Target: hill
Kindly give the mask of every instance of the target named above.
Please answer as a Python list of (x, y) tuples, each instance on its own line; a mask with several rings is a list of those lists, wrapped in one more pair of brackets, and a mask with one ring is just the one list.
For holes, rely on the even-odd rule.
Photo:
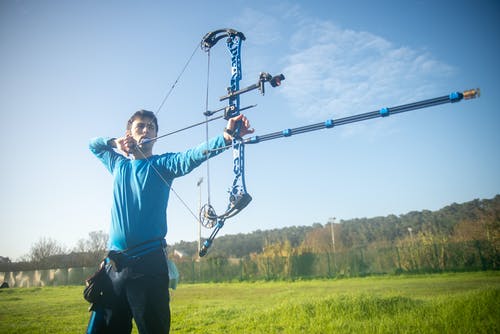
[[(337, 251), (354, 247), (366, 247), (371, 244), (391, 244), (409, 238), (429, 238), (436, 237), (445, 238), (450, 241), (487, 240), (498, 242), (500, 230), (500, 195), (496, 195), (493, 199), (474, 200), (461, 204), (454, 203), (436, 211), (413, 211), (399, 216), (389, 215), (384, 217), (362, 218), (343, 220), (333, 226), (329, 223), (323, 225), (318, 223), (308, 226), (295, 226), (269, 230), (258, 230), (252, 233), (221, 236), (216, 239), (210, 252), (211, 256), (220, 256), (240, 258), (256, 253), (263, 253), (266, 247), (279, 243), (286, 243), (292, 248), (299, 248), (313, 252), (325, 252), (333, 249), (333, 239)], [(177, 250), (190, 257), (195, 257), (197, 253), (197, 242), (181, 241), (170, 246), (170, 250)], [(332, 226), (334, 235), (332, 239)]]

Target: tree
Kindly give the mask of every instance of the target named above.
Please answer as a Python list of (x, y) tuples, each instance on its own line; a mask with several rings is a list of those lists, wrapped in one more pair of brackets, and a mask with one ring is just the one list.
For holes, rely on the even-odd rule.
[(88, 265), (92, 265), (98, 262), (103, 259), (106, 253), (109, 236), (101, 230), (99, 231), (94, 231), (90, 232), (87, 239), (80, 239), (77, 243), (77, 245), (74, 250), (75, 252), (89, 254), (88, 258), (85, 258), (83, 262)]
[(324, 227), (322, 226), (314, 229), (307, 233), (303, 242), (300, 247), (303, 252), (324, 253), (328, 252), (332, 252), (333, 248), (331, 228), (330, 224)]
[(6, 264), (13, 262), (9, 259), (11, 258), (0, 256), (0, 264), (3, 263), (8, 263)]
[(51, 256), (60, 255), (64, 253), (64, 247), (62, 246), (56, 241), (50, 238), (43, 237), (32, 246), (30, 252), (28, 256), (29, 260), (40, 267), (45, 267), (51, 265), (50, 260)]

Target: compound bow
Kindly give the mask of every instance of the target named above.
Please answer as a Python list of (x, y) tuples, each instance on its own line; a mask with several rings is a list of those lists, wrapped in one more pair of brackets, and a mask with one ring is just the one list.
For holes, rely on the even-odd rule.
[[(233, 29), (220, 29), (209, 33), (204, 36), (201, 42), (201, 46), (203, 50), (209, 53), (211, 48), (221, 39), (226, 38), (226, 43), (231, 56), (231, 74), (230, 87), (228, 87), (226, 95), (220, 97), (220, 101), (228, 100), (228, 106), (217, 111), (224, 110), (224, 119), (228, 120), (239, 115), (241, 111), (252, 107), (240, 108), (240, 95), (258, 88), (262, 95), (265, 93), (265, 82), (269, 82), (272, 87), (279, 86), (284, 77), (282, 74), (273, 77), (268, 73), (260, 73), (258, 81), (256, 84), (240, 89), (239, 84), (242, 77), (241, 62), (241, 44), (245, 39), (244, 34)], [(245, 182), (244, 157), (244, 142), (240, 135), (241, 121), (238, 121), (232, 134), (233, 166), (234, 178), (231, 186), (229, 190), (229, 203), (224, 213), (218, 215), (213, 207), (209, 202), (202, 207), (199, 214), (199, 220), (202, 225), (207, 228), (211, 228), (215, 227), (209, 238), (205, 240), (199, 252), (200, 257), (205, 256), (219, 230), (224, 226), (225, 220), (236, 215), (240, 212), (250, 203), (252, 199), (251, 195), (247, 191)], [(204, 115), (208, 117), (216, 113), (207, 110)]]
[[(343, 125), (391, 115), (418, 109), (426, 108), (447, 103), (454, 103), (475, 98), (481, 96), (478, 88), (459, 92), (453, 92), (447, 95), (389, 108), (385, 107), (374, 111), (350, 116), (338, 119), (331, 119), (318, 123), (280, 131), (244, 139), (240, 137), (241, 121), (237, 122), (236, 126), (232, 134), (233, 164), (234, 179), (229, 191), (229, 203), (224, 213), (218, 215), (209, 200), (199, 211), (199, 223), (208, 228), (215, 228), (212, 232), (199, 251), (199, 256), (203, 257), (211, 246), (215, 237), (222, 227), (227, 219), (236, 215), (240, 212), (251, 202), (252, 198), (246, 188), (244, 170), (244, 144), (254, 144), (283, 137), (287, 137), (297, 134), (331, 128)], [(240, 109), (240, 95), (257, 88), (262, 94), (266, 93), (264, 83), (269, 82), (273, 88), (279, 86), (284, 78), (283, 74), (273, 76), (268, 73), (260, 73), (257, 83), (242, 89), (239, 88), (239, 83), (242, 77), (241, 62), (241, 43), (245, 38), (244, 34), (233, 29), (219, 29), (205, 35), (201, 42), (201, 48), (209, 54), (210, 50), (220, 39), (227, 38), (226, 43), (231, 55), (231, 80), (226, 95), (220, 97), (220, 101), (228, 100), (228, 106), (214, 111), (205, 111), (206, 120), (149, 140), (155, 140), (223, 117), (227, 120), (238, 115), (242, 111), (256, 106), (254, 104)], [(220, 111), (225, 111), (223, 116), (207, 118)], [(207, 150), (207, 160), (209, 155)]]

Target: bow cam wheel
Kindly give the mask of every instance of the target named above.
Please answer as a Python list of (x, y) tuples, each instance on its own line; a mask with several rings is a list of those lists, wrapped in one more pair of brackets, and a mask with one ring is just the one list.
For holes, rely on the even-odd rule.
[(208, 229), (212, 228), (216, 225), (217, 221), (217, 216), (215, 211), (213, 207), (209, 204), (205, 204), (201, 209), (199, 215), (199, 220), (202, 225), (203, 226)]

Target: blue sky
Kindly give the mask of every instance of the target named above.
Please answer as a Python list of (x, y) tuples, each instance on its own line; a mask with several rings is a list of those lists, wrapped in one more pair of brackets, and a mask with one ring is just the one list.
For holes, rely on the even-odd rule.
[[(500, 192), (500, 117), (496, 98), (500, 89), (499, 76), (500, 4), (496, 1), (280, 1), (140, 1), (0, 1), (0, 110), (5, 121), (1, 133), (3, 148), (0, 200), (0, 255), (16, 259), (29, 252), (31, 245), (42, 237), (51, 237), (70, 249), (91, 231), (108, 230), (111, 200), (111, 177), (87, 149), (89, 139), (96, 136), (122, 136), (127, 119), (136, 109), (156, 109), (202, 37), (211, 30), (228, 27), (242, 31), (247, 38), (242, 47), (243, 87), (255, 83), (259, 72), (282, 73), (287, 77), (280, 89), (268, 89), (264, 98), (255, 92), (241, 96), (242, 105), (259, 104), (247, 114), (258, 134), (294, 127), (478, 87), (482, 88), (482, 98), (254, 145), (246, 147), (246, 176), (248, 191), (255, 199), (242, 213), (227, 222), (221, 234), (243, 233), (286, 226), (326, 223), (331, 216), (340, 219), (381, 216), (425, 209), (435, 210), (454, 202), (460, 203), (477, 198), (491, 198)], [(207, 56), (199, 49), (159, 114), (160, 134), (203, 120), (207, 76)], [(229, 84), (229, 56), (223, 42), (212, 49), (209, 103), (211, 110), (223, 106), (218, 100)], [(196, 239), (196, 224), (190, 213), (172, 196), (168, 208), (168, 243)], [(223, 211), (227, 200), (226, 191), (232, 180), (230, 151), (210, 162), (212, 199), (217, 211)], [(175, 190), (193, 211), (197, 211), (199, 192), (206, 201), (205, 181), (200, 190), (195, 184), (206, 172), (204, 166), (174, 183)], [(204, 129), (200, 128), (158, 141), (155, 153), (184, 150), (205, 140)], [(210, 124), (210, 135), (218, 134), (225, 125), (223, 121)]]

